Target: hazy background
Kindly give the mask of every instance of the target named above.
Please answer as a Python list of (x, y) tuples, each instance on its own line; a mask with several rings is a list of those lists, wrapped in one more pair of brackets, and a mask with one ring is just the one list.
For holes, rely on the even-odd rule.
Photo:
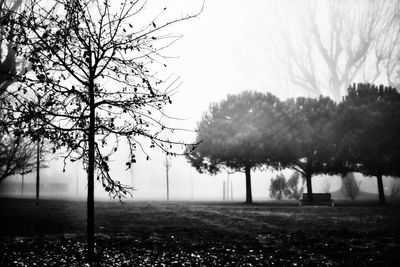
[[(236, 94), (244, 90), (253, 90), (263, 92), (270, 92), (283, 99), (302, 95), (313, 96), (306, 92), (292, 87), (278, 76), (271, 77), (277, 67), (274, 58), (276, 51), (272, 50), (269, 42), (277, 33), (277, 25), (282, 20), (290, 21), (290, 5), (291, 1), (237, 0), (210, 0), (205, 2), (204, 10), (198, 17), (169, 28), (167, 31), (184, 37), (163, 52), (168, 57), (165, 61), (169, 68), (162, 69), (163, 75), (173, 75), (180, 78), (182, 84), (172, 98), (173, 104), (168, 106), (166, 110), (169, 115), (181, 119), (168, 122), (173, 126), (194, 131), (203, 112), (207, 110), (211, 102), (217, 102), (225, 98), (227, 94)], [(138, 152), (138, 161), (131, 170), (126, 171), (124, 166), (129, 155), (122, 145), (111, 163), (111, 173), (113, 178), (136, 188), (133, 199), (140, 200), (166, 200), (165, 156), (153, 149), (147, 150), (151, 157), (149, 162)], [(189, 165), (183, 157), (176, 157), (171, 159), (172, 166), (170, 170), (170, 200), (222, 200), (222, 183), (228, 176), (226, 172), (213, 176), (199, 173)], [(43, 183), (48, 182), (67, 184), (64, 192), (57, 193), (57, 196), (86, 198), (86, 175), (81, 164), (68, 162), (65, 173), (62, 172), (63, 164), (61, 160), (51, 160), (48, 164), (51, 168), (41, 169), (41, 178)], [(180, 17), (200, 10), (203, 1), (173, 0), (175, 1), (150, 1), (146, 10), (149, 17), (159, 13), (165, 3), (168, 9), (159, 21)], [(271, 178), (278, 173), (267, 170), (252, 172), (252, 188), (254, 201), (260, 201), (270, 199), (268, 190)], [(233, 200), (245, 201), (245, 178), (243, 172), (229, 175), (233, 185)], [(35, 173), (25, 175), (25, 196), (33, 195)], [(362, 179), (361, 191), (377, 192), (375, 179)], [(3, 183), (16, 182), (11, 193), (18, 196), (20, 188), (21, 176), (14, 176), (6, 179)], [(313, 182), (315, 193), (324, 189), (327, 180), (322, 177), (314, 177)], [(173, 138), (194, 141), (195, 132), (176, 132)], [(330, 192), (340, 189), (340, 177), (330, 179)], [(96, 183), (96, 198), (108, 198), (103, 190), (101, 185)], [(284, 173), (288, 176), (292, 173), (285, 169)], [(356, 175), (356, 179), (361, 179), (361, 175)], [(43, 191), (44, 197), (49, 195)]]

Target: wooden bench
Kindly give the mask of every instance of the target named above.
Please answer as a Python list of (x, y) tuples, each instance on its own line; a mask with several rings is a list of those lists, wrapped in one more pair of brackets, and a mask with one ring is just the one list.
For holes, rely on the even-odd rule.
[(303, 192), (302, 197), (299, 202), (299, 206), (308, 205), (329, 205), (332, 207), (334, 207), (334, 202), (331, 198), (331, 194), (329, 193), (313, 193), (313, 202), (308, 201), (307, 194), (308, 193), (304, 193)]

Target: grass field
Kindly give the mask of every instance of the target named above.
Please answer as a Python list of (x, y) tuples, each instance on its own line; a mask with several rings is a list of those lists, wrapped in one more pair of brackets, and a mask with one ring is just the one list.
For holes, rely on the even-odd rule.
[[(96, 244), (99, 266), (152, 266), (156, 265), (179, 266), (213, 266), (217, 265), (236, 266), (395, 266), (400, 260), (400, 205), (381, 207), (369, 202), (339, 203), (339, 207), (297, 207), (295, 202), (274, 202), (245, 205), (241, 203), (175, 202), (128, 202), (122, 205), (117, 202), (96, 202)], [(0, 199), (1, 222), (0, 233), (0, 266), (83, 266), (85, 262), (85, 201), (65, 201), (43, 200), (38, 207), (33, 200), (21, 199)]]

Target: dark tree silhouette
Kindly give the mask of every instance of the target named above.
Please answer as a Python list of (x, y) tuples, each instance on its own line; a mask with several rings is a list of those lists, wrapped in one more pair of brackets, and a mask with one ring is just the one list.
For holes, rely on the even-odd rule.
[(335, 116), (336, 104), (329, 98), (325, 97), (321, 97), (317, 99), (300, 97), (294, 100), (292, 99), (286, 101), (286, 116), (287, 130), (289, 134), (284, 135), (285, 139), (284, 146), (278, 146), (285, 151), (281, 153), (286, 155), (286, 159), (281, 157), (281, 164), (285, 167), (290, 168), (302, 174), (306, 181), (308, 201), (313, 201), (312, 192), (312, 176), (327, 173), (327, 167), (331, 161), (332, 154), (334, 150), (333, 137), (333, 133), (332, 129)]
[(287, 197), (289, 193), (286, 179), (284, 175), (283, 174), (279, 174), (275, 176), (277, 177), (271, 179), (271, 182), (269, 190), (270, 192), (270, 197), (274, 198), (275, 199), (280, 200)]
[(385, 205), (385, 199), (382, 178), (382, 176), (388, 175), (399, 176), (400, 144), (397, 139), (400, 135), (400, 95), (394, 87), (375, 86), (368, 84), (355, 84), (349, 88), (345, 101), (338, 108), (338, 121), (335, 127), (338, 141), (339, 159), (338, 169), (344, 173), (347, 171), (357, 171), (363, 173), (364, 175), (377, 177), (377, 181), (380, 203)]
[(145, 9), (146, 1), (74, 0), (54, 0), (50, 1), (32, 0), (26, 2), (24, 9), (7, 18), (5, 29), (8, 38), (18, 45), (14, 47), (18, 55), (30, 61), (32, 71), (22, 76), (15, 75), (21, 85), (10, 93), (14, 98), (18, 112), (13, 113), (18, 122), (14, 126), (14, 132), (22, 132), (29, 135), (34, 139), (49, 139), (56, 149), (63, 147), (67, 150), (64, 161), (68, 158), (73, 161), (83, 159), (83, 163), (88, 175), (87, 224), (88, 257), (90, 261), (94, 259), (94, 182), (95, 178), (100, 181), (106, 191), (114, 198), (120, 198), (130, 193), (131, 187), (114, 180), (110, 175), (109, 159), (118, 148), (121, 142), (126, 142), (130, 150), (126, 165), (128, 169), (137, 160), (136, 155), (138, 150), (144, 151), (147, 160), (146, 148), (158, 147), (170, 154), (174, 145), (186, 147), (183, 142), (163, 138), (162, 132), (172, 130), (163, 119), (163, 108), (166, 104), (171, 103), (170, 94), (177, 86), (176, 80), (160, 79), (158, 74), (164, 58), (160, 53), (180, 37), (164, 32), (172, 24), (194, 17), (190, 15), (166, 23), (157, 21), (166, 8), (153, 20), (142, 22), (135, 20)]
[(357, 182), (353, 173), (347, 173), (345, 177), (344, 175), (342, 178), (342, 182), (341, 191), (343, 192), (344, 196), (348, 197), (352, 200), (355, 200), (360, 191), (360, 182)]
[[(2, 0), (4, 1), (0, 1), (0, 182), (6, 178), (13, 175), (32, 171), (35, 151), (35, 148), (28, 139), (18, 136), (14, 136), (12, 133), (8, 132), (9, 118), (7, 111), (7, 95), (6, 91), (8, 87), (12, 85), (15, 81), (11, 75), (17, 73), (26, 68), (24, 60), (19, 61), (15, 52), (12, 48), (16, 44), (10, 40), (8, 40), (4, 34), (4, 22), (9, 14), (19, 9), (23, 0), (10, 2)], [(11, 32), (13, 31), (13, 27), (7, 29)]]
[(2, 135), (0, 138), (0, 182), (8, 177), (16, 174), (20, 174), (29, 172), (33, 170), (35, 165), (34, 163), (35, 157), (35, 145), (25, 140), (16, 139), (12, 138), (7, 135)]
[(294, 172), (286, 182), (288, 191), (288, 198), (290, 199), (294, 199), (298, 200), (300, 199), (303, 192), (304, 186), (304, 179), (299, 179), (301, 178), (299, 173), (298, 172)]
[(281, 106), (280, 100), (271, 94), (268, 94), (246, 91), (238, 95), (228, 95), (227, 99), (220, 102), (211, 104), (209, 111), (204, 114), (201, 120), (198, 124), (198, 133), (196, 142), (201, 142), (197, 149), (188, 155), (189, 162), (200, 172), (206, 172), (215, 174), (225, 168), (232, 169), (236, 171), (244, 171), (246, 179), (246, 203), (252, 203), (251, 180), (251, 170), (266, 164), (273, 165), (276, 161), (276, 139), (280, 137), (281, 130), (278, 126), (279, 110)]

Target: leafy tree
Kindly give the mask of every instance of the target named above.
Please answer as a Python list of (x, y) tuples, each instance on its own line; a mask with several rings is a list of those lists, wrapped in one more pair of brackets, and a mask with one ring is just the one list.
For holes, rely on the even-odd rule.
[(377, 181), (380, 203), (385, 205), (385, 199), (382, 178), (382, 176), (387, 175), (399, 176), (400, 143), (397, 141), (400, 134), (400, 95), (394, 87), (375, 86), (368, 84), (358, 84), (350, 87), (348, 95), (343, 103), (339, 105), (338, 112), (338, 121), (335, 127), (337, 134), (340, 167), (343, 173), (348, 170), (358, 171), (368, 176), (373, 176), (377, 177)]
[(284, 146), (279, 147), (284, 147), (286, 154), (286, 158), (280, 157), (281, 166), (290, 168), (302, 174), (306, 181), (308, 200), (313, 202), (312, 191), (312, 183), (311, 179), (315, 175), (327, 173), (334, 149), (332, 128), (335, 117), (336, 104), (330, 98), (321, 96), (317, 99), (300, 97), (296, 99), (291, 99), (286, 102), (286, 120), (288, 134), (284, 135)]
[(280, 119), (279, 111), (282, 107), (281, 103), (278, 98), (270, 94), (266, 94), (255, 92), (246, 91), (238, 95), (228, 95), (227, 99), (220, 102), (211, 104), (209, 111), (204, 114), (201, 120), (198, 124), (198, 132), (196, 142), (201, 142), (197, 149), (187, 156), (190, 163), (200, 172), (206, 172), (215, 174), (225, 168), (232, 169), (236, 171), (244, 171), (246, 179), (246, 203), (252, 203), (251, 180), (251, 170), (261, 166), (266, 163), (270, 165), (276, 164), (277, 154), (276, 146), (277, 140), (280, 136), (281, 130), (276, 122)]
[(271, 179), (271, 182), (269, 190), (270, 192), (270, 197), (274, 198), (275, 199), (280, 200), (283, 198), (287, 197), (289, 193), (288, 188), (288, 187), (285, 176), (281, 173), (281, 174), (276, 175), (276, 177)]
[(297, 200), (301, 198), (304, 186), (304, 179), (300, 179), (300, 174), (297, 172), (293, 172), (289, 179), (287, 181), (285, 177), (282, 173), (277, 175), (276, 175), (275, 179), (271, 179), (271, 183), (269, 191), (270, 191), (270, 196), (275, 199), (280, 200), (283, 198), (293, 199)]
[(158, 147), (169, 153), (173, 153), (172, 145), (186, 145), (180, 141), (175, 141), (162, 137), (165, 130), (173, 130), (163, 119), (163, 107), (171, 102), (170, 93), (175, 87), (176, 83), (159, 77), (160, 68), (164, 67), (161, 51), (179, 38), (162, 31), (177, 22), (186, 20), (194, 16), (188, 16), (168, 22), (159, 22), (159, 15), (153, 20), (141, 23), (141, 19), (136, 19), (145, 9), (146, 1), (74, 0), (29, 0), (21, 12), (16, 12), (4, 22), (5, 26), (4, 30), (15, 44), (16, 54), (30, 61), (32, 71), (15, 77), (21, 85), (9, 94), (17, 101), (12, 107), (18, 111), (13, 113), (14, 119), (18, 119), (14, 126), (14, 135), (30, 135), (34, 139), (49, 139), (56, 149), (63, 147), (67, 150), (65, 157), (73, 161), (81, 159), (88, 174), (87, 227), (88, 255), (89, 260), (94, 260), (94, 179), (99, 180), (110, 196), (120, 198), (130, 193), (131, 187), (114, 180), (110, 175), (109, 159), (116, 152), (121, 142), (127, 142), (130, 151), (126, 164), (128, 169), (137, 159), (137, 149), (145, 151), (147, 147)]

